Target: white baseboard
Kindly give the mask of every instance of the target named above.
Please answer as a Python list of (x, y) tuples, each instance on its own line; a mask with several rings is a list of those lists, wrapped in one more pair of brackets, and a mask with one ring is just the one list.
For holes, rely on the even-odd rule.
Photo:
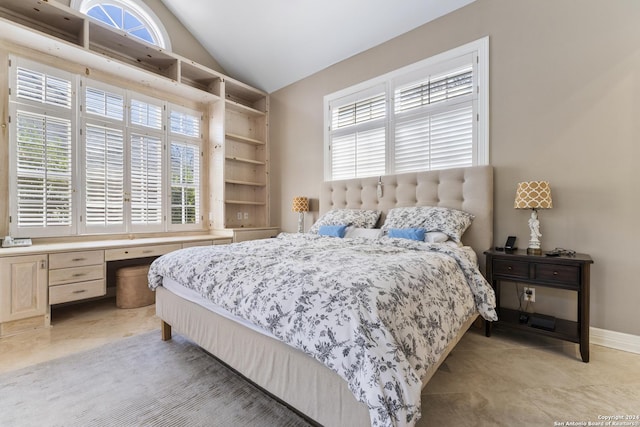
[(613, 331), (590, 327), (590, 343), (629, 352), (640, 354), (640, 336), (617, 332)]

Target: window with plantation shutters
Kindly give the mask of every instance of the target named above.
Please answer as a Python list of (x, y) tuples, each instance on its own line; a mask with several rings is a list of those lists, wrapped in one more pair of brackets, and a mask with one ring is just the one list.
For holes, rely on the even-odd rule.
[(132, 134), (130, 141), (130, 181), (131, 185), (130, 194), (131, 224), (137, 228), (145, 228), (143, 226), (161, 226), (162, 220), (162, 140), (153, 136)]
[(87, 123), (84, 128), (85, 142), (85, 218), (86, 226), (89, 230), (96, 231), (100, 229), (114, 231), (124, 231), (125, 220), (124, 215), (124, 137), (123, 130), (102, 125)]
[(84, 200), (84, 231), (93, 233), (108, 232), (126, 232), (125, 199), (125, 99), (123, 91), (87, 80), (84, 84), (84, 94), (82, 102), (84, 114), (82, 125), (83, 146)]
[(471, 43), (325, 97), (326, 115), (325, 152), (325, 175), (327, 180), (333, 180), (488, 164), (488, 38)]
[(73, 141), (72, 123), (73, 93), (73, 76), (45, 67), (39, 67), (28, 61), (13, 61), (10, 115), (12, 116), (10, 133), (12, 137), (10, 148), (11, 167), (10, 180), (12, 198), (10, 213), (10, 231), (13, 235), (40, 237), (54, 234), (67, 235), (74, 232), (73, 211)]
[(163, 187), (164, 151), (163, 147), (166, 139), (164, 129), (164, 123), (165, 107), (162, 101), (131, 93), (129, 106), (129, 137), (128, 158), (130, 182), (129, 199), (130, 218), (132, 231), (162, 231), (164, 223), (164, 194)]
[(184, 227), (199, 226), (202, 222), (200, 211), (200, 161), (202, 149), (202, 143), (200, 131), (201, 115), (193, 111), (184, 111), (173, 109), (170, 115), (170, 172), (171, 204), (170, 209), (171, 227)]
[(333, 179), (343, 179), (384, 174), (386, 153), (385, 144), (386, 95), (383, 86), (378, 86), (352, 96), (337, 100), (330, 106), (331, 114), (331, 162)]
[(84, 178), (83, 182), (84, 196), (84, 231), (93, 233), (120, 232), (127, 231), (125, 204), (125, 109), (126, 101), (123, 91), (91, 81), (85, 81), (82, 102), (84, 113), (82, 124)]
[(80, 234), (157, 232), (202, 229), (203, 223), (201, 211), (202, 113), (158, 99), (66, 72), (12, 55), (9, 62), (9, 94), (10, 234), (15, 237), (48, 237)]

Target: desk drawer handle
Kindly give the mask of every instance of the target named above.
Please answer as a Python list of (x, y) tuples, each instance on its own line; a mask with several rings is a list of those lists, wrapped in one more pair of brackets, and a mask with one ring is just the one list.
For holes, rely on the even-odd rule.
[(128, 254), (130, 252), (128, 251), (124, 251), (125, 254)]
[(85, 258), (75, 258), (71, 260), (74, 262), (78, 262), (86, 260)]
[(76, 273), (75, 275), (74, 273), (72, 277), (77, 278), (77, 277), (81, 277), (86, 275), (86, 273)]
[(75, 294), (78, 294), (86, 292), (86, 290), (82, 289), (84, 290), (76, 290), (71, 293)]

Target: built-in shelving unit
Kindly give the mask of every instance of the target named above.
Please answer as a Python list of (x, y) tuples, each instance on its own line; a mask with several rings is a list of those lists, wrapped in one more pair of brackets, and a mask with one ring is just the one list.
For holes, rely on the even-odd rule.
[(276, 229), (270, 226), (269, 205), (269, 168), (268, 131), (269, 99), (268, 94), (207, 67), (134, 37), (124, 32), (92, 19), (56, 1), (40, 0), (3, 0), (0, 4), (0, 46), (16, 45), (87, 67), (88, 74), (94, 69), (116, 76), (122, 76), (131, 81), (197, 102), (208, 106), (208, 129), (207, 202), (209, 226), (216, 229), (269, 229), (267, 234), (271, 235)]
[(268, 97), (266, 93), (256, 90), (236, 81), (226, 80), (223, 82), (224, 92), (224, 116), (222, 141), (217, 147), (214, 163), (221, 166), (222, 184), (218, 190), (222, 196), (217, 199), (217, 209), (220, 214), (214, 217), (221, 221), (213, 223), (215, 228), (261, 228), (269, 226), (269, 173), (268, 140)]

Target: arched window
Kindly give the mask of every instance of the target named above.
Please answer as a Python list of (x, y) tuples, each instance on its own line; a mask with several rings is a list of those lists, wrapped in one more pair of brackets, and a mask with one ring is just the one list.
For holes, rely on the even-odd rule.
[(142, 40), (166, 49), (171, 50), (170, 42), (168, 34), (157, 17), (149, 7), (139, 0), (72, 0), (71, 7), (76, 9), (88, 16), (114, 27)]

